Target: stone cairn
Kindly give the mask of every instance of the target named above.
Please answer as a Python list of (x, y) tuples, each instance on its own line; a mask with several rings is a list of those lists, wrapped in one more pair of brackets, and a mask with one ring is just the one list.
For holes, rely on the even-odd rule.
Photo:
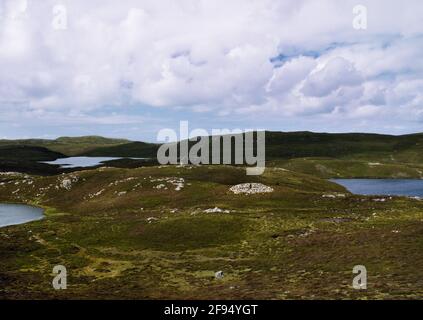
[(270, 187), (260, 183), (246, 183), (244, 184), (239, 184), (234, 186), (230, 188), (230, 191), (234, 193), (235, 194), (253, 194), (270, 193), (274, 191), (274, 189)]

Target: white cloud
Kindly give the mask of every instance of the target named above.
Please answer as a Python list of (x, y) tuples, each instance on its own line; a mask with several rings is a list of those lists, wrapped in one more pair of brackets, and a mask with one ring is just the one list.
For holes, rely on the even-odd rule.
[(347, 87), (359, 85), (362, 81), (360, 74), (357, 71), (352, 63), (341, 57), (335, 57), (327, 62), (324, 66), (310, 73), (305, 80), (301, 90), (306, 96), (323, 97), (328, 95), (334, 91), (343, 87)]
[(317, 65), (317, 63), (315, 59), (308, 57), (300, 56), (289, 61), (279, 68), (274, 69), (273, 74), (267, 85), (267, 92), (271, 94), (278, 95), (283, 95), (292, 90), (295, 86), (306, 78)]
[[(232, 115), (253, 116), (258, 113), (273, 120), (277, 115), (289, 116), (321, 114), (370, 118), (378, 109), (388, 110), (384, 114), (401, 114), (397, 119), (415, 120), (415, 115), (422, 115), (423, 29), (420, 19), (423, 14), (423, 1), (409, 0), (406, 5), (397, 1), (367, 0), (361, 2), (369, 8), (369, 30), (359, 31), (352, 29), (353, 9), (357, 1), (313, 0), (191, 0), (99, 1), (65, 0), (61, 2), (67, 10), (67, 30), (57, 30), (52, 27), (54, 0), (0, 0), (0, 87), (1, 107), (24, 101), (24, 106), (15, 112), (33, 112), (57, 114), (87, 113), (113, 106), (118, 113), (122, 106), (133, 105), (189, 110), (195, 113), (211, 113), (215, 119)], [(270, 59), (282, 55), (278, 66)]]

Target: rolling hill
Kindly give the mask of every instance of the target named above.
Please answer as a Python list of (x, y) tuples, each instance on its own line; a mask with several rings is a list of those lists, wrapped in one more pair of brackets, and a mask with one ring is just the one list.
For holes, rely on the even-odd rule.
[[(423, 201), (401, 197), (384, 198), (352, 195), (342, 187), (324, 179), (277, 168), (269, 168), (262, 176), (248, 177), (243, 169), (230, 166), (168, 166), (130, 169), (100, 168), (47, 177), (12, 174), (0, 175), (0, 202), (30, 204), (45, 208), (45, 219), (2, 229), (0, 245), (0, 299), (193, 299), (331, 299), (420, 299), (423, 294), (422, 285)], [(70, 271), (71, 281), (67, 290), (55, 290), (49, 285), (53, 278), (50, 270), (59, 263)], [(354, 290), (351, 286), (353, 267), (359, 263), (368, 267), (371, 281), (368, 290)], [(234, 185), (254, 182), (270, 187), (273, 192), (252, 194), (236, 194), (231, 191)], [(214, 275), (221, 270), (225, 277), (217, 280)]]
[[(338, 134), (305, 132), (266, 132), (266, 156), (267, 166), (280, 167), (326, 178), (341, 177), (376, 177), (399, 178), (423, 178), (423, 134), (412, 134), (399, 136), (376, 134), (354, 133), (342, 133)], [(159, 144), (132, 141), (121, 139), (113, 139), (95, 136), (84, 137), (62, 137), (55, 140), (32, 139), (26, 140), (0, 140), (0, 169), (5, 170), (12, 167), (18, 170), (20, 162), (26, 173), (34, 161), (45, 161), (67, 156), (116, 157), (147, 158), (155, 160)], [(110, 166), (127, 167), (136, 167), (145, 164), (138, 161), (120, 160)], [(5, 168), (5, 158), (10, 162)], [(190, 142), (191, 147), (196, 142)]]
[(61, 137), (57, 139), (53, 140), (41, 139), (31, 139), (9, 140), (0, 140), (0, 146), (8, 146), (12, 145), (27, 146), (31, 146), (44, 147), (56, 152), (62, 153), (67, 156), (73, 156), (78, 155), (91, 150), (99, 148), (119, 145), (128, 143), (129, 141), (124, 139), (120, 139), (106, 138), (98, 136), (84, 136), (80, 137)]
[(155, 158), (157, 153), (157, 149), (161, 146), (157, 144), (146, 143), (142, 142), (131, 142), (128, 143), (110, 146), (96, 148), (92, 150), (85, 152), (79, 155), (85, 156), (98, 157), (123, 157), (146, 158)]
[[(396, 136), (390, 135), (355, 133), (343, 133), (339, 134), (327, 133), (299, 132), (266, 132), (266, 156), (267, 160), (284, 159), (290, 159), (310, 157), (326, 157), (340, 159), (370, 160), (390, 162), (405, 162), (416, 163), (423, 162), (423, 134), (415, 134)], [(154, 157), (160, 144), (147, 143), (122, 139), (114, 139), (95, 136), (87, 136), (85, 137), (63, 137), (53, 140), (34, 139), (22, 140), (0, 140), (0, 146), (34, 146), (47, 148), (52, 151), (58, 152), (68, 156), (104, 156), (127, 157)]]
[(373, 160), (393, 162), (423, 162), (423, 134), (415, 134), (398, 136), (374, 134), (352, 133), (333, 134), (325, 133), (301, 132), (292, 132), (288, 133), (278, 132), (266, 132), (266, 153), (267, 159), (287, 159), (307, 157), (328, 157), (342, 159)]
[(0, 171), (7, 172), (22, 172), (32, 174), (51, 175), (60, 173), (61, 171), (58, 166), (54, 166), (39, 162), (42, 161), (52, 161), (66, 156), (60, 153), (52, 151), (44, 147), (21, 145), (6, 145), (4, 146), (0, 146)]
[(9, 159), (16, 159), (30, 161), (34, 160), (37, 161), (52, 161), (66, 156), (58, 152), (53, 151), (43, 147), (22, 145), (7, 145), (5, 146), (0, 146), (0, 160)]

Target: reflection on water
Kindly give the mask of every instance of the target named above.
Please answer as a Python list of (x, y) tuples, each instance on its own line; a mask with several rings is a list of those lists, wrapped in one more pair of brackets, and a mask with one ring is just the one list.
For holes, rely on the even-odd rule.
[[(114, 160), (123, 159), (120, 157), (67, 157), (69, 158), (64, 158), (58, 159), (54, 161), (42, 162), (45, 163), (55, 165), (60, 165), (62, 169), (63, 168), (67, 168), (88, 167), (92, 167), (100, 165), (105, 162)], [(138, 159), (140, 160), (145, 158), (130, 158), (133, 159)]]

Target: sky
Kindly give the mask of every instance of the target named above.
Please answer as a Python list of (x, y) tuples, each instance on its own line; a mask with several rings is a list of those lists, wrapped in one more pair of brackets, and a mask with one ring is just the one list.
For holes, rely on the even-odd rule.
[(423, 1), (419, 0), (187, 0), (0, 0), (0, 138), (53, 138), (64, 136), (99, 135), (154, 142), (160, 129), (169, 128), (178, 130), (180, 121), (189, 121), (190, 129), (264, 129), (276, 131), (369, 132), (396, 134), (423, 132)]

